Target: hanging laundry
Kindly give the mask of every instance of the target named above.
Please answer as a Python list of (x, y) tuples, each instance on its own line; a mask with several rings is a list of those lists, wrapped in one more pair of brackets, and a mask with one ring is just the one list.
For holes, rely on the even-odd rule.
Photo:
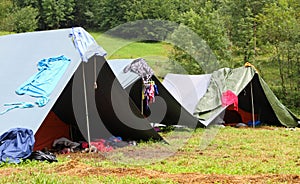
[(151, 80), (144, 84), (144, 87), (143, 100), (145, 99), (146, 103), (147, 110), (149, 108), (149, 104), (154, 103), (155, 101), (155, 96), (159, 95), (157, 86), (154, 81)]
[(72, 28), (72, 31), (69, 36), (72, 37), (73, 42), (82, 59), (82, 61), (87, 62), (89, 58), (93, 56), (93, 55), (104, 56), (107, 54), (105, 50), (97, 44), (97, 43), (91, 35), (87, 33), (84, 29), (80, 28)]
[(143, 58), (140, 58), (136, 59), (128, 65), (123, 69), (123, 72), (126, 73), (129, 71), (131, 71), (137, 74), (141, 77), (144, 82), (144, 83), (148, 82), (153, 75), (154, 73), (152, 69), (151, 69)]

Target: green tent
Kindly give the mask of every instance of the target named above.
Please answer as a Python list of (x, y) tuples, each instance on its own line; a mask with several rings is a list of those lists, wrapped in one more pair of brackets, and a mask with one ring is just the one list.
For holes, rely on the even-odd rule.
[[(210, 83), (205, 94), (198, 102), (195, 109), (194, 114), (201, 122), (207, 126), (214, 123), (218, 123), (217, 121), (221, 119), (227, 121), (223, 118), (231, 119), (235, 116), (233, 112), (240, 116), (240, 120), (246, 119), (242, 116), (250, 115), (250, 121), (246, 122), (243, 123), (247, 123), (260, 122), (261, 124), (268, 125), (292, 127), (298, 126), (299, 118), (280, 102), (262, 78), (252, 66), (245, 66), (234, 69), (226, 68), (220, 69), (212, 73)], [(229, 90), (234, 93), (238, 98), (238, 111), (229, 110), (230, 105), (226, 105), (222, 104), (222, 94)]]

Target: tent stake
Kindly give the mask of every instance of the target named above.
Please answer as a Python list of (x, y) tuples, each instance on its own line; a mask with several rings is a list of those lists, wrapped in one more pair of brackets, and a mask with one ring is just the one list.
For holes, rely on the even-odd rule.
[(83, 77), (84, 93), (85, 104), (86, 120), (87, 127), (88, 141), (89, 153), (91, 152), (90, 145), (91, 141), (90, 140), (89, 123), (89, 116), (88, 112), (87, 97), (86, 86), (85, 73), (84, 64), (85, 66), (84, 62), (82, 66), (83, 72)]
[(252, 81), (250, 82), (251, 92), (251, 100), (252, 110), (252, 114), (253, 128), (255, 128), (255, 122), (254, 111), (254, 107), (253, 92)]

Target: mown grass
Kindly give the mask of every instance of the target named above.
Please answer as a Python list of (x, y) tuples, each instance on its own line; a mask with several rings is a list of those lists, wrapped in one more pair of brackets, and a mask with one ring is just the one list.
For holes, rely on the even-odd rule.
[(0, 36), (11, 34), (13, 34), (13, 32), (8, 32), (0, 31)]
[[(213, 174), (238, 175), (279, 174), (300, 174), (300, 167), (299, 130), (293, 131), (282, 128), (273, 127), (237, 129), (237, 128), (226, 127), (221, 129), (197, 129), (182, 146), (176, 148), (176, 151), (163, 159), (151, 158), (157, 154), (164, 154), (164, 151), (169, 150), (163, 147), (176, 147), (176, 145), (152, 142), (139, 144), (138, 146), (116, 150), (107, 154), (106, 159), (101, 155), (95, 155), (91, 158), (88, 154), (74, 158), (72, 154), (68, 156), (64, 155), (58, 156), (59, 162), (55, 163), (39, 162), (27, 162), (16, 165), (4, 164), (0, 169), (0, 183), (72, 183), (75, 181), (78, 183), (90, 182), (101, 183), (173, 183), (172, 178), (159, 178), (143, 177), (127, 174), (120, 176), (114, 172), (106, 174), (105, 169), (119, 169), (118, 173), (127, 169), (144, 170), (148, 172), (160, 172), (170, 174), (190, 173)], [(163, 136), (167, 137), (176, 134), (176, 139), (173, 143), (179, 140), (179, 136), (186, 137), (186, 132), (178, 133), (171, 132)], [(99, 172), (95, 172), (96, 167), (105, 170)], [(143, 162), (139, 161), (141, 155), (145, 158)], [(131, 156), (131, 160), (128, 160), (128, 156)], [(73, 162), (75, 158), (76, 164), (72, 166), (75, 162)]]
[(171, 64), (168, 57), (173, 48), (170, 44), (161, 42), (152, 42), (148, 43), (142, 42), (137, 42), (133, 40), (127, 40), (119, 38), (112, 37), (107, 35), (96, 32), (92, 32), (91, 34), (95, 39), (98, 43), (100, 45), (107, 51), (106, 59), (127, 59), (144, 58), (156, 73), (156, 76), (162, 77), (166, 75), (170, 70), (170, 66)]

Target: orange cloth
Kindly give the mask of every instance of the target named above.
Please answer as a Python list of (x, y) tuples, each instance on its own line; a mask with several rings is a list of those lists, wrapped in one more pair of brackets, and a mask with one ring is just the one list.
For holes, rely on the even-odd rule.
[(62, 137), (64, 137), (70, 139), (69, 129), (69, 125), (68, 125), (61, 120), (57, 116), (54, 112), (50, 111), (49, 113), (38, 130), (35, 134), (35, 140), (34, 151), (39, 150), (43, 150), (41, 149), (48, 148), (48, 149), (52, 148), (53, 141)]

